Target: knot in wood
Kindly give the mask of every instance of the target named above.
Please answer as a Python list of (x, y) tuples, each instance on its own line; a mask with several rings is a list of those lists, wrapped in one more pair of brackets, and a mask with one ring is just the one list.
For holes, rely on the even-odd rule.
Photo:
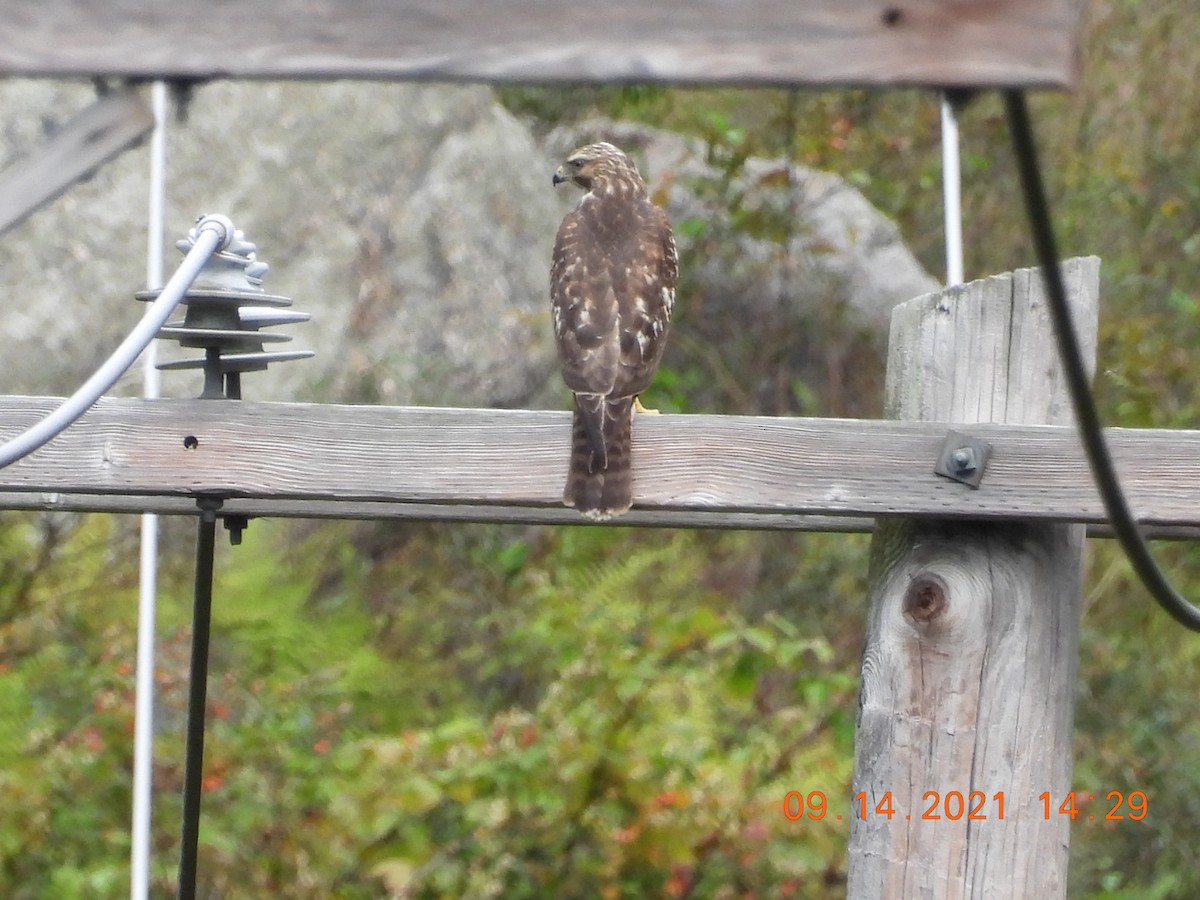
[(941, 578), (930, 574), (921, 574), (914, 578), (905, 592), (902, 609), (906, 618), (915, 625), (923, 626), (927, 625), (942, 615), (948, 603), (948, 587)]

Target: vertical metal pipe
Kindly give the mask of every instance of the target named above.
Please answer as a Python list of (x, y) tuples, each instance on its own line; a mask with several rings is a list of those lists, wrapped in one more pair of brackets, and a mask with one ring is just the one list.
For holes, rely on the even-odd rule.
[(942, 142), (943, 186), (947, 287), (963, 283), (964, 276), (962, 236), (961, 183), (959, 132), (955, 110), (946, 94), (940, 94)]
[[(131, 900), (149, 900), (152, 797), (154, 664), (155, 660), (156, 574), (158, 551), (158, 516), (147, 512), (141, 520), (140, 565), (135, 690), (135, 720), (131, 841)], [(164, 205), (167, 98), (167, 85), (159, 80), (152, 86), (152, 106), (155, 122), (151, 150), (147, 245), (147, 289), (159, 289), (163, 282)], [(144, 352), (143, 371), (143, 396), (152, 400), (160, 395), (160, 374), (156, 366), (156, 343), (152, 341)]]
[(198, 526), (187, 719), (180, 860), (177, 897), (181, 900), (194, 900), (196, 893), (198, 840), (202, 783), (213, 578), (217, 511), (222, 501), (211, 498), (201, 498), (198, 502), (201, 512)]

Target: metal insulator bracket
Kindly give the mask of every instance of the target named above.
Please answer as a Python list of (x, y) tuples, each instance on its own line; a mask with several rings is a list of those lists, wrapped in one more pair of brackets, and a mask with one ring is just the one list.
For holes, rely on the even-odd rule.
[[(261, 280), (270, 267), (256, 257), (256, 246), (224, 219), (232, 236), (224, 247), (216, 252), (201, 270), (181, 301), (185, 311), (183, 320), (168, 323), (159, 330), (158, 337), (177, 341), (183, 348), (204, 349), (204, 357), (163, 362), (157, 366), (162, 370), (203, 369), (205, 374), (203, 397), (240, 398), (240, 373), (265, 370), (270, 363), (310, 358), (315, 355), (312, 351), (266, 351), (264, 345), (291, 341), (290, 335), (262, 329), (310, 321), (309, 314), (285, 309), (293, 302), (288, 297), (264, 293)], [(195, 227), (186, 239), (177, 242), (176, 247), (186, 254), (193, 245), (198, 233)], [(141, 291), (134, 295), (138, 300), (149, 301), (157, 297), (160, 291)]]

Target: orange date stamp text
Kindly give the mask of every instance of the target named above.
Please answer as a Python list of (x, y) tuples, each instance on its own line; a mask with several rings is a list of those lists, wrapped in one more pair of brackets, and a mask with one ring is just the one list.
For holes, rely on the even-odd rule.
[[(803, 792), (793, 790), (786, 793), (783, 800), (783, 815), (791, 821), (821, 821), (830, 818), (840, 821), (847, 817), (865, 820), (870, 818), (936, 821), (1000, 821), (1006, 818), (1006, 798), (1003, 790), (990, 794), (983, 791), (926, 791), (917, 810), (903, 810), (898, 807), (890, 790), (870, 798), (865, 791), (852, 796), (848, 816), (831, 812), (826, 794), (818, 790)], [(1146, 817), (1148, 806), (1147, 796), (1143, 791), (1087, 793), (1074, 790), (1058, 797), (1047, 790), (1038, 796), (1032, 811), (1048, 821), (1056, 817), (1065, 817), (1072, 821), (1141, 821)], [(1098, 798), (1104, 802), (1094, 812), (1087, 811)]]

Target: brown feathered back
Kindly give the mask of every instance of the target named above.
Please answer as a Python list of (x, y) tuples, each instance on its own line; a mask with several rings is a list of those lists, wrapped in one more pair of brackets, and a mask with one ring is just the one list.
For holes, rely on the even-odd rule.
[(673, 306), (677, 276), (677, 254), (673, 234), (665, 212), (650, 201), (645, 184), (630, 158), (608, 142), (577, 148), (555, 173), (554, 183), (570, 181), (586, 191), (577, 206), (562, 219), (555, 244), (550, 284), (555, 335), (565, 382), (575, 395), (571, 465), (563, 502), (594, 519), (603, 520), (627, 511), (631, 504), (630, 445), (632, 400), (649, 386), (664, 350)]

